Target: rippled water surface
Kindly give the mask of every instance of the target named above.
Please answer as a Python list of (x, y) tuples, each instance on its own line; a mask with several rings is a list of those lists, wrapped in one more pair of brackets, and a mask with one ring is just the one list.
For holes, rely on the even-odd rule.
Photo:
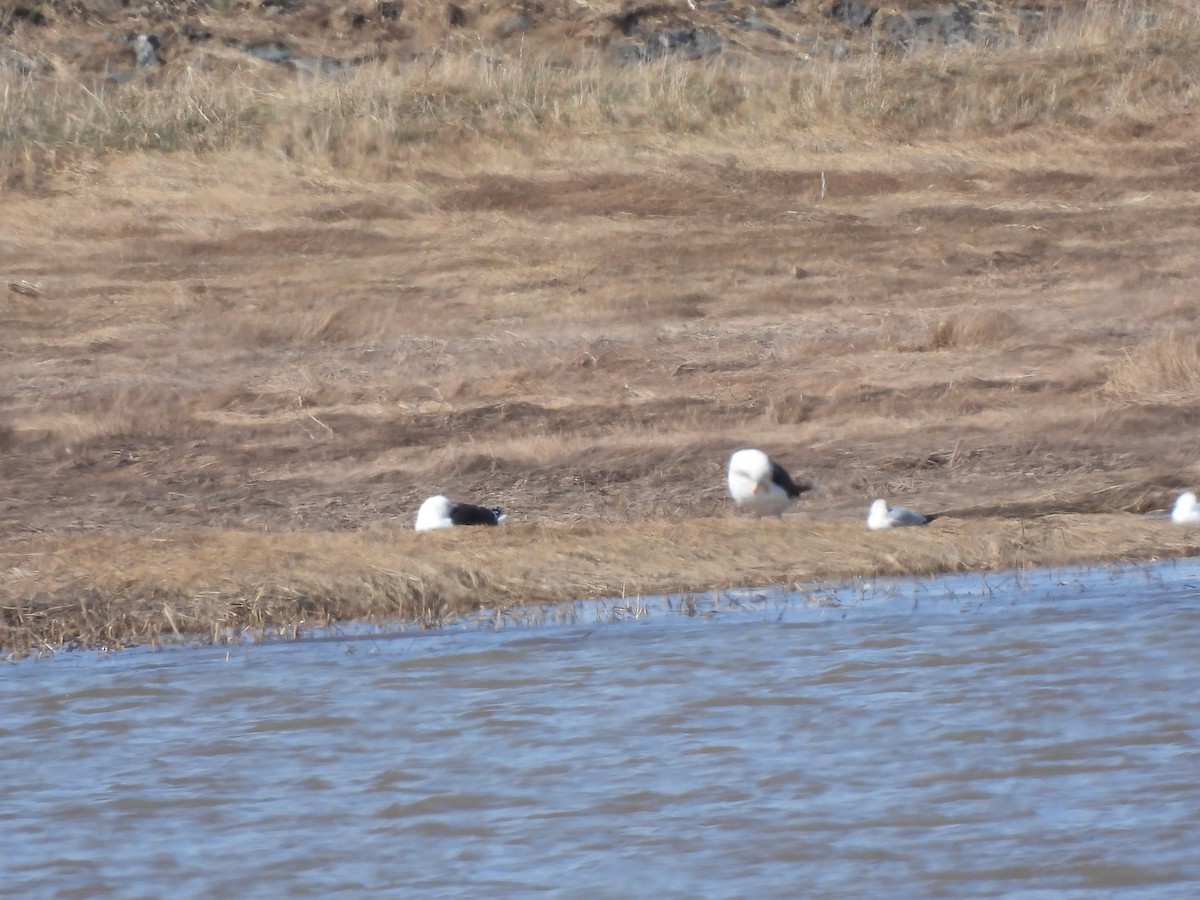
[(0, 667), (0, 883), (10, 896), (253, 897), (350, 895), (668, 897), (1200, 897), (1200, 563), (1123, 569), (961, 577), (791, 594), (764, 592), (706, 598), (690, 618), (654, 603), (636, 620), (610, 607), (577, 607), (568, 624), (464, 632), (101, 655), (79, 654)]

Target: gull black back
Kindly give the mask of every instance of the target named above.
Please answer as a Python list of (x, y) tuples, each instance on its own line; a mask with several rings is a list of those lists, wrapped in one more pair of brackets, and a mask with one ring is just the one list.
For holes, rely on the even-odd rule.
[(772, 474), (771, 479), (773, 483), (783, 489), (789, 498), (794, 499), (798, 497), (805, 491), (809, 489), (809, 485), (797, 485), (790, 476), (779, 464), (772, 461)]
[(504, 514), (501, 507), (488, 508), (472, 504), (462, 503), (455, 503), (450, 510), (450, 519), (454, 526), (486, 525), (491, 526), (498, 525)]

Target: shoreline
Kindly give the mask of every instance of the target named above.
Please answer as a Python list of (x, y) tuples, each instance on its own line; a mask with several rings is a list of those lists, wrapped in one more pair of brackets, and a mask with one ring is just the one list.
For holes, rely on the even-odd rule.
[(954, 572), (1010, 570), (1081, 564), (1102, 565), (1200, 555), (1200, 530), (1177, 526), (1164, 517), (1125, 514), (1050, 515), (1032, 519), (939, 519), (928, 526), (869, 533), (860, 521), (816, 521), (797, 514), (778, 522), (729, 517), (629, 524), (506, 525), (496, 529), (456, 529), (438, 533), (392, 532), (257, 534), (213, 530), (162, 537), (86, 537), (33, 541), (20, 550), (10, 541), (0, 547), (8, 576), (0, 591), (5, 616), (0, 644), (6, 657), (18, 657), (44, 649), (124, 648), (178, 640), (221, 643), (234, 629), (308, 627), (400, 619), (427, 628), (443, 627), (483, 608), (498, 614), (519, 607), (620, 597), (677, 594), (880, 576), (926, 576)]

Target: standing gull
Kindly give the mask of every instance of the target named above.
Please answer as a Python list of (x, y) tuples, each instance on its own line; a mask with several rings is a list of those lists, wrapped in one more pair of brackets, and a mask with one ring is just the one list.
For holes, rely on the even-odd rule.
[(1197, 495), (1189, 490), (1178, 497), (1171, 514), (1172, 521), (1177, 524), (1200, 524), (1200, 509), (1197, 504)]
[(760, 517), (766, 515), (781, 517), (792, 501), (806, 490), (809, 486), (798, 486), (781, 466), (770, 459), (763, 451), (756, 449), (745, 449), (734, 452), (729, 460), (728, 477), (729, 490), (735, 502)]
[(884, 499), (876, 499), (871, 506), (867, 519), (867, 527), (872, 530), (887, 529), (887, 528), (923, 525), (937, 517), (923, 515), (913, 510), (903, 507), (890, 508)]
[(479, 525), (495, 526), (504, 521), (506, 515), (500, 507), (489, 508), (467, 503), (457, 503), (440, 494), (426, 499), (419, 510), (415, 525), (415, 531), (425, 531), (456, 526)]

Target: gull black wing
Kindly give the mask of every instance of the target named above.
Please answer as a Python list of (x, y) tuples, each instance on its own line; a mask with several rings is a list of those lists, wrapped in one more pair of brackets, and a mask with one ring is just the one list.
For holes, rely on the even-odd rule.
[(772, 461), (772, 474), (771, 478), (772, 482), (780, 487), (787, 493), (788, 497), (794, 499), (798, 497), (804, 492), (810, 489), (810, 485), (795, 483), (791, 477), (779, 464)]
[(450, 519), (454, 526), (484, 525), (493, 526), (497, 525), (505, 515), (500, 507), (489, 508), (467, 503), (454, 503), (450, 512)]

